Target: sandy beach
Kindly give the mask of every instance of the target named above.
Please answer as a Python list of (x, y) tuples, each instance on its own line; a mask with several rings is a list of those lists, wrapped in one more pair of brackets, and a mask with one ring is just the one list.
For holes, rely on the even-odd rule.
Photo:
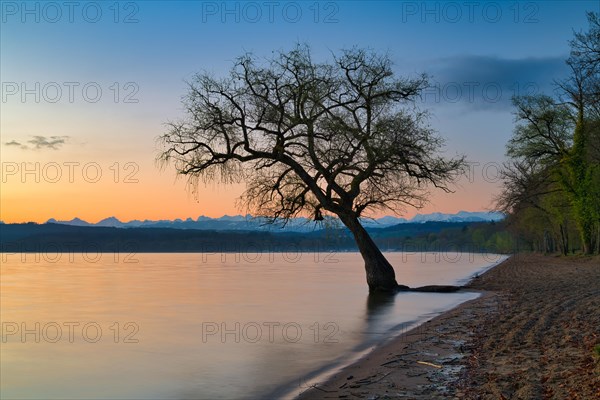
[(474, 280), (465, 289), (480, 291), (481, 296), (439, 316), (379, 347), (365, 357), (335, 374), (328, 381), (317, 384), (303, 393), (299, 399), (426, 399), (449, 398), (474, 399), (600, 399), (600, 361), (593, 348), (600, 343), (600, 258), (560, 257), (517, 254)]

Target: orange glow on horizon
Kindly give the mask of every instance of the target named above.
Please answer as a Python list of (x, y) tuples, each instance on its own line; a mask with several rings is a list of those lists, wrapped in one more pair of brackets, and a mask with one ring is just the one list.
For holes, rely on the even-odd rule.
[[(20, 184), (14, 185), (4, 184), (0, 200), (0, 220), (6, 223), (17, 223), (30, 222), (43, 223), (52, 218), (59, 220), (70, 220), (76, 217), (91, 223), (96, 223), (105, 218), (115, 217), (124, 223), (133, 220), (153, 220), (196, 219), (200, 216), (216, 218), (226, 215), (246, 215), (246, 210), (237, 208), (237, 199), (244, 189), (243, 185), (220, 187), (212, 185), (199, 187), (197, 199), (185, 189), (185, 183), (181, 181), (175, 183), (171, 180), (164, 182), (158, 180), (149, 184), (120, 184), (109, 183), (61, 185), (43, 184), (34, 185)], [(409, 219), (418, 213), (424, 214), (433, 212), (454, 213), (461, 211), (486, 211), (491, 207), (492, 197), (497, 190), (493, 184), (471, 184), (454, 193), (434, 192), (426, 206), (419, 210), (408, 208), (398, 216)], [(379, 212), (371, 216), (378, 217), (393, 214)]]

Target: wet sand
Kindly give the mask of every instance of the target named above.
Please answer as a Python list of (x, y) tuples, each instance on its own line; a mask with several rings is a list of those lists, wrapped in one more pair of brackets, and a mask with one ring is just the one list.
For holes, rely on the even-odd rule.
[(600, 257), (559, 257), (518, 254), (470, 282), (467, 289), (481, 292), (482, 296), (445, 313), (398, 337), (332, 376), (328, 381), (316, 384), (301, 395), (299, 399), (427, 399), (448, 398), (471, 399), (600, 399), (600, 362), (593, 350), (600, 342)]

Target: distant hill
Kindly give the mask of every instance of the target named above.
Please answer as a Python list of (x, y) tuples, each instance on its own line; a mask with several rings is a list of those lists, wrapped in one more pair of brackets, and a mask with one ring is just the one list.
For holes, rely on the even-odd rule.
[[(238, 230), (247, 231), (280, 232), (311, 232), (321, 230), (327, 225), (342, 226), (336, 219), (329, 219), (329, 224), (317, 223), (306, 218), (294, 218), (287, 222), (284, 227), (282, 222), (274, 225), (268, 224), (265, 218), (254, 218), (249, 215), (244, 215), (226, 216), (218, 218), (213, 218), (201, 216), (196, 219), (188, 218), (184, 220), (179, 219), (171, 220), (151, 220), (122, 222), (114, 217), (104, 219), (95, 224), (89, 223), (78, 218), (68, 221), (58, 221), (50, 218), (47, 223), (76, 226), (116, 227), (121, 228), (167, 228), (224, 231), (234, 231)], [(418, 214), (410, 220), (398, 217), (388, 216), (376, 219), (363, 219), (363, 225), (368, 228), (384, 228), (400, 224), (433, 222), (478, 222), (501, 221), (504, 217), (503, 213), (493, 212), (475, 212), (461, 211), (455, 214), (434, 213), (430, 214)]]
[[(0, 228), (0, 251), (7, 253), (46, 252), (51, 253), (90, 252), (94, 253), (103, 252), (218, 252), (343, 251), (357, 251), (356, 245), (348, 230), (337, 228), (320, 229), (307, 232), (236, 230), (181, 229), (157, 227), (132, 227), (128, 228), (92, 225), (69, 225), (53, 223), (39, 224), (27, 223), (23, 224), (3, 224)], [(383, 228), (367, 228), (382, 250), (400, 251), (408, 249), (412, 251), (436, 251), (445, 249), (465, 251), (510, 251), (512, 245), (502, 223), (490, 222), (459, 222), (430, 221), (421, 223), (403, 223)]]

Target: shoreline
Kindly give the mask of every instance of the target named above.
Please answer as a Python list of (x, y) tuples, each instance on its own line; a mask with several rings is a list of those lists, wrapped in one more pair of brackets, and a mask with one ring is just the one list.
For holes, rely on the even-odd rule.
[[(419, 393), (409, 388), (430, 384), (429, 380), (431, 373), (437, 372), (438, 368), (430, 365), (418, 363), (419, 361), (436, 365), (440, 365), (440, 357), (449, 359), (453, 356), (460, 356), (445, 343), (429, 343), (434, 331), (442, 327), (449, 319), (473, 306), (478, 302), (484, 300), (492, 301), (497, 294), (490, 292), (484, 292), (472, 290), (463, 291), (474, 292), (480, 294), (476, 299), (468, 300), (417, 325), (380, 345), (375, 345), (367, 352), (359, 357), (350, 364), (327, 375), (326, 379), (318, 383), (308, 381), (305, 390), (294, 398), (300, 400), (352, 398), (351, 393), (362, 388), (371, 388), (374, 383), (378, 383), (389, 377), (392, 365), (401, 365), (408, 370), (402, 380), (402, 386), (406, 387), (405, 391), (399, 393), (398, 398), (411, 398)], [(367, 393), (360, 393), (358, 398), (363, 397)]]
[[(285, 385), (283, 389), (275, 391), (269, 394), (283, 400), (301, 399), (304, 393), (307, 389), (320, 382), (326, 382), (332, 379), (337, 374), (352, 365), (360, 362), (371, 353), (404, 335), (411, 335), (424, 324), (447, 313), (468, 302), (476, 300), (483, 294), (481, 291), (469, 289), (463, 289), (455, 293), (465, 293), (476, 294), (475, 298), (462, 300), (456, 304), (450, 305), (441, 309), (437, 309), (422, 315), (416, 319), (409, 321), (403, 322), (390, 330), (391, 337), (388, 337), (379, 342), (370, 344), (361, 350), (352, 352), (340, 357), (331, 363), (320, 368), (298, 379), (296, 386), (292, 385)], [(465, 286), (481, 275), (494, 268), (507, 260), (511, 256), (499, 255), (501, 259), (497, 261), (493, 262), (468, 276), (459, 280), (455, 285)]]
[[(345, 398), (383, 399), (388, 398), (427, 399), (447, 397), (497, 399), (562, 398), (585, 399), (600, 395), (600, 364), (593, 358), (593, 345), (600, 343), (600, 290), (595, 283), (600, 281), (600, 258), (562, 257), (517, 254), (488, 269), (465, 285), (465, 290), (482, 294), (475, 299), (469, 300), (393, 338), (349, 365), (334, 372), (322, 382), (312, 383), (296, 398), (302, 400)], [(567, 323), (573, 318), (581, 322), (575, 329)], [(565, 337), (571, 346), (565, 347)], [(583, 312), (587, 318), (578, 318)]]
[[(423, 325), (468, 302), (476, 300), (482, 295), (479, 291), (471, 290), (462, 290), (454, 293), (468, 293), (477, 294), (477, 297), (471, 299), (463, 300), (446, 308), (435, 310), (421, 316), (417, 319), (400, 323), (389, 331), (394, 336), (386, 338), (381, 341), (375, 343), (369, 344), (364, 348), (358, 351), (352, 351), (351, 356), (340, 361), (327, 365), (299, 379), (297, 386), (290, 390), (290, 385), (286, 385), (286, 390), (273, 392), (274, 397), (284, 400), (302, 399), (305, 391), (319, 382), (327, 382), (333, 378), (342, 371), (355, 364), (360, 362), (374, 352), (393, 342), (404, 335), (412, 335)], [(396, 328), (396, 332), (392, 331)], [(493, 268), (493, 265), (488, 268)]]

